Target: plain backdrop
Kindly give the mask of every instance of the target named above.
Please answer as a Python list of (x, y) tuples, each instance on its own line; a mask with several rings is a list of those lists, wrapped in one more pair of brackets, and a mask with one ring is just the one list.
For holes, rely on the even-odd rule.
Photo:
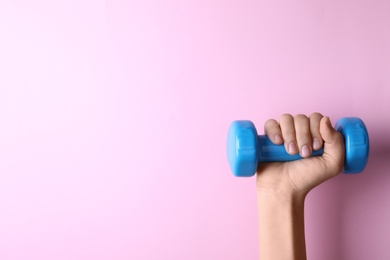
[(386, 0), (332, 1), (180, 0), (64, 0), (54, 1), (0, 0), (0, 259), (9, 260), (126, 260), (246, 260), (258, 258), (257, 221), (255, 178), (234, 178), (228, 167), (225, 151), (227, 129), (233, 119), (253, 120), (261, 134), (266, 118), (278, 118), (282, 113), (307, 114), (317, 111), (329, 116), (333, 122), (344, 116), (359, 116), (365, 121), (371, 138), (371, 153), (367, 169), (360, 175), (340, 175), (318, 187), (308, 195), (305, 211), (308, 259), (317, 260), (390, 260), (390, 116), (390, 2)]

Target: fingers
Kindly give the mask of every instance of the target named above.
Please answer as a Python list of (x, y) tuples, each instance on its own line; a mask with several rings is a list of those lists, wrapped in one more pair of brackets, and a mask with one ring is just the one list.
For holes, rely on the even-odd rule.
[(285, 148), (288, 153), (292, 155), (299, 153), (302, 157), (306, 158), (310, 156), (313, 150), (317, 150), (321, 148), (324, 142), (320, 130), (320, 122), (323, 117), (320, 113), (312, 113), (310, 117), (300, 114), (293, 116), (289, 114), (285, 114), (281, 116), (278, 123), (276, 120), (272, 119), (267, 120), (264, 127), (266, 135), (275, 144), (280, 144), (284, 143)]
[(267, 120), (264, 126), (265, 133), (268, 137), (273, 143), (278, 145), (283, 143), (283, 140), (281, 130), (277, 121), (273, 119), (268, 119), (270, 120)]
[(292, 155), (297, 153), (298, 151), (297, 145), (295, 128), (294, 119), (290, 114), (285, 114), (280, 117), (279, 122), (282, 134), (282, 137), (284, 141), (284, 145), (287, 152)]
[(294, 117), (294, 121), (296, 130), (296, 136), (299, 149), (300, 156), (303, 157), (308, 157), (311, 155), (312, 149), (312, 140), (310, 128), (310, 122), (308, 117), (304, 115), (299, 114)]
[(314, 150), (319, 150), (323, 145), (323, 140), (320, 131), (320, 122), (323, 117), (323, 115), (319, 113), (312, 113), (309, 118), (310, 122), (310, 128), (312, 139), (312, 146)]

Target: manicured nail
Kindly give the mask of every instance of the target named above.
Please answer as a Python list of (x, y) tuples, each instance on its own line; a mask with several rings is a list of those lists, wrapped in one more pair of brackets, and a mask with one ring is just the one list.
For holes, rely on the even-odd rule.
[(277, 143), (281, 143), (282, 141), (282, 139), (280, 135), (279, 134), (275, 134), (274, 139), (275, 142)]
[(313, 141), (313, 147), (316, 151), (317, 150), (321, 148), (320, 146), (320, 143), (318, 138), (314, 138)]
[(310, 156), (310, 150), (308, 146), (307, 145), (303, 145), (301, 149), (302, 157), (306, 157)]
[(297, 149), (296, 148), (295, 142), (290, 142), (288, 145), (288, 152), (291, 153), (296, 153)]

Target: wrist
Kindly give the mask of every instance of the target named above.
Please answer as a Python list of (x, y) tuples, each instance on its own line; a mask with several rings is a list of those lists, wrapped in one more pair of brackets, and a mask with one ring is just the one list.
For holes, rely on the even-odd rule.
[(280, 189), (276, 190), (260, 188), (258, 186), (257, 191), (257, 196), (259, 201), (265, 200), (264, 201), (270, 202), (266, 204), (290, 205), (294, 205), (304, 203), (304, 201), (308, 192), (306, 192), (298, 190), (291, 190), (287, 189), (287, 190)]

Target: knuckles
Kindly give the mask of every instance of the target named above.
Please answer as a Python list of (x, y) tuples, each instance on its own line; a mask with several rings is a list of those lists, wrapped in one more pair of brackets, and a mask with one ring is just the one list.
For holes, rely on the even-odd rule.
[(308, 117), (306, 115), (302, 114), (297, 114), (294, 116), (294, 120), (308, 120)]
[(290, 114), (286, 114), (288, 113), (281, 115), (279, 119), (280, 122), (284, 122), (291, 121), (293, 120), (293, 116)]
[(311, 113), (309, 117), (312, 118), (317, 118), (321, 119), (323, 116), (321, 113), (317, 112), (312, 112), (314, 113)]

